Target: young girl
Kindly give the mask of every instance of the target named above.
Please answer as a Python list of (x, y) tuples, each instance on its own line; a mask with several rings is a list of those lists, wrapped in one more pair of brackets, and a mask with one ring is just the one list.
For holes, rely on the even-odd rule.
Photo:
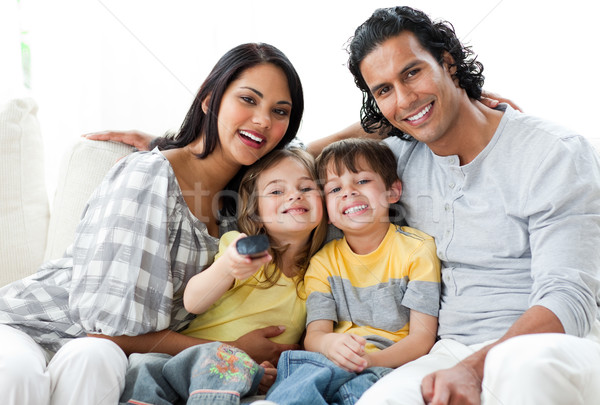
[[(220, 59), (202, 85), (181, 127), (174, 136), (161, 140), (160, 147), (149, 152), (133, 153), (117, 163), (91, 197), (85, 209), (73, 243), (62, 259), (48, 262), (35, 275), (0, 288), (0, 402), (4, 404), (116, 404), (123, 389), (128, 354), (152, 351), (173, 354), (208, 340), (178, 333), (194, 318), (183, 307), (183, 289), (189, 280), (212, 263), (218, 248), (218, 238), (228, 223), (220, 217), (223, 192), (243, 167), (251, 165), (274, 148), (282, 148), (295, 137), (303, 112), (303, 91), (297, 72), (284, 54), (272, 45), (251, 43), (235, 47)], [(282, 332), (275, 324), (265, 328), (249, 332), (232, 343), (259, 360), (276, 359), (281, 351), (294, 346), (272, 342), (269, 338)]]
[[(311, 256), (320, 248), (325, 236), (324, 206), (317, 183), (313, 157), (302, 149), (292, 148), (272, 152), (249, 169), (241, 181), (240, 192), (241, 207), (238, 222), (241, 233), (234, 231), (222, 235), (216, 261), (208, 268), (191, 279), (185, 289), (184, 304), (188, 311), (199, 314), (183, 334), (216, 342), (187, 349), (175, 356), (148, 354), (131, 356), (126, 388), (121, 400), (133, 403), (172, 403), (190, 398), (196, 404), (230, 403), (237, 404), (244, 395), (256, 393), (266, 368), (262, 389), (266, 389), (273, 381), (275, 370), (270, 362), (263, 362), (262, 368), (246, 353), (226, 343), (233, 341), (257, 328), (270, 325), (280, 325), (284, 332), (272, 340), (287, 344), (298, 343), (305, 327), (306, 316), (303, 277)], [(238, 253), (236, 243), (247, 235), (266, 234), (271, 245), (267, 255), (255, 259)]]

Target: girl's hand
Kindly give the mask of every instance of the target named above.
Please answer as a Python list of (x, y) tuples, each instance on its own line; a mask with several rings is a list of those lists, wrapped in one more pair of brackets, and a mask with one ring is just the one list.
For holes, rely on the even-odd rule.
[(366, 340), (362, 337), (357, 335), (342, 333), (329, 333), (324, 338), (325, 356), (334, 363), (345, 370), (351, 372), (362, 372), (368, 365), (367, 361), (364, 357)]
[(84, 137), (91, 140), (108, 141), (120, 142), (132, 146), (141, 151), (147, 151), (152, 140), (157, 137), (135, 130), (129, 131), (105, 131), (81, 135)]
[(264, 374), (259, 384), (258, 391), (258, 395), (265, 395), (269, 389), (275, 381), (277, 374), (277, 370), (273, 364), (268, 361), (264, 361), (259, 365), (265, 369)]
[(237, 280), (243, 280), (255, 274), (260, 268), (262, 266), (271, 262), (272, 258), (270, 254), (254, 259), (249, 256), (239, 254), (236, 247), (237, 241), (247, 236), (248, 235), (241, 233), (228, 247), (224, 255), (227, 259), (228, 262), (229, 274)]
[(522, 109), (512, 101), (508, 99), (504, 98), (497, 94), (483, 90), (480, 100), (483, 104), (490, 108), (494, 108), (498, 106), (499, 103), (506, 103), (516, 110), (522, 112)]

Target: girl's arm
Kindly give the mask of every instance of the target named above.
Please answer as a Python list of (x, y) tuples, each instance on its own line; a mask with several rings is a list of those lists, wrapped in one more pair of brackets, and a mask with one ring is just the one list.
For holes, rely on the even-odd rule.
[(434, 344), (436, 339), (438, 319), (434, 316), (428, 315), (411, 309), (410, 314), (410, 324), (409, 335), (384, 350), (366, 354), (365, 357), (368, 363), (368, 367), (378, 366), (385, 367), (394, 368), (416, 359), (428, 353)]
[(190, 279), (184, 291), (184, 295), (183, 299), (186, 310), (191, 313), (198, 314), (204, 313), (208, 309), (227, 291), (231, 288), (235, 280), (243, 280), (251, 276), (259, 270), (261, 266), (269, 263), (272, 259), (270, 255), (254, 259), (244, 255), (240, 255), (237, 251), (236, 246), (237, 241), (247, 235), (241, 233), (227, 248), (222, 256), (215, 260), (212, 265), (207, 268)]

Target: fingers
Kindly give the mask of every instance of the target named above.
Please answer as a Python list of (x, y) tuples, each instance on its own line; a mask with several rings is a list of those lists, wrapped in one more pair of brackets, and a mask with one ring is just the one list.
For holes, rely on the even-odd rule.
[(286, 327), (281, 325), (279, 326), (270, 326), (259, 329), (257, 330), (262, 333), (263, 337), (270, 338), (278, 336), (284, 332), (286, 328), (284, 328)]
[(262, 365), (266, 363), (271, 364), (267, 361), (260, 364), (265, 370), (264, 374), (259, 384), (258, 390), (259, 394), (266, 394), (269, 389), (275, 381), (277, 376), (277, 369), (272, 366), (270, 367), (265, 367)]
[(424, 400), (426, 404), (428, 404), (432, 401), (434, 393), (434, 386), (435, 376), (434, 374), (430, 374), (425, 377), (422, 381), (421, 386), (421, 392)]

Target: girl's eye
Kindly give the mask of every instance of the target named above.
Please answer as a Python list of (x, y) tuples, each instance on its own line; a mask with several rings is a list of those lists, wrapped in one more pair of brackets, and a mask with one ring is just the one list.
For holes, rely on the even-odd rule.
[(269, 192), (269, 194), (274, 195), (281, 195), (282, 193), (282, 191), (280, 190), (273, 190)]
[(304, 187), (299, 190), (304, 193), (309, 192), (315, 189), (312, 187)]
[(254, 99), (251, 97), (245, 96), (241, 96), (241, 99), (246, 102), (250, 104), (256, 104)]
[(289, 114), (289, 112), (287, 110), (283, 109), (274, 109), (274, 113), (281, 116), (288, 116)]
[(329, 190), (330, 195), (331, 193), (335, 193), (339, 192), (341, 188), (339, 187), (334, 187)]

